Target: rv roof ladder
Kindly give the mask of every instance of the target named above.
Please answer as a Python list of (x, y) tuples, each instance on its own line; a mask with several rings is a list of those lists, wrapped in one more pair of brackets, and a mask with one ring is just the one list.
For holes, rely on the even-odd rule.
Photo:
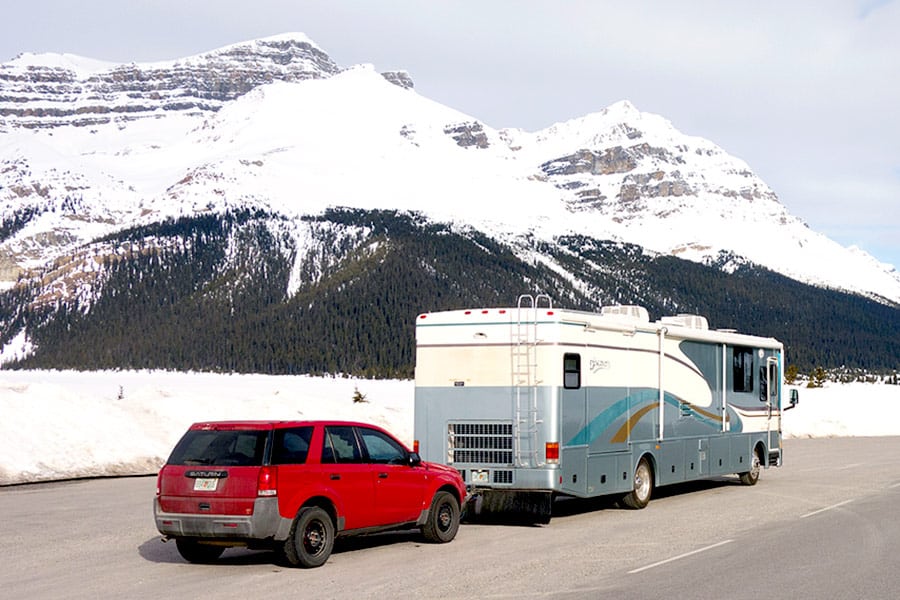
[(514, 458), (516, 466), (540, 466), (540, 455), (538, 449), (538, 426), (541, 421), (538, 414), (537, 383), (535, 378), (538, 316), (538, 306), (545, 299), (548, 309), (552, 309), (552, 301), (548, 295), (540, 294), (535, 297), (531, 295), (520, 295), (517, 304), (517, 317), (515, 327), (512, 332), (512, 375), (515, 392), (514, 439)]

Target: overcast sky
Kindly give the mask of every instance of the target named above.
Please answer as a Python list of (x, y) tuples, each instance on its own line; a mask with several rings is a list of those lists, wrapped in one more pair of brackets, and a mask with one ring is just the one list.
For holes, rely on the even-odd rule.
[(63, 52), (117, 62), (143, 62), (175, 59), (246, 40), (288, 32), (304, 32), (342, 66), (371, 62), (379, 70), (409, 70), (419, 93), (496, 127), (516, 127), (531, 131), (599, 110), (626, 98), (640, 110), (665, 116), (683, 133), (705, 137), (744, 161), (773, 188), (790, 211), (843, 245), (857, 245), (884, 261), (900, 266), (900, 36), (900, 0), (621, 1), (587, 0), (331, 0), (316, 2), (297, 0), (36, 0), (21, 2), (8, 0), (0, 11), (0, 63), (22, 52)]

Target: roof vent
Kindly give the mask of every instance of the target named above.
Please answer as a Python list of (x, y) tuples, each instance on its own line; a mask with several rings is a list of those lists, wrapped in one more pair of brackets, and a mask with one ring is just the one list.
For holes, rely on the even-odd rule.
[(704, 316), (689, 314), (679, 314), (676, 316), (665, 316), (660, 319), (660, 323), (667, 325), (684, 327), (694, 329), (707, 330), (709, 329), (707, 320)]
[(604, 316), (616, 317), (620, 320), (642, 323), (649, 323), (649, 313), (644, 307), (635, 305), (616, 305), (612, 306), (603, 306), (601, 309), (601, 315)]

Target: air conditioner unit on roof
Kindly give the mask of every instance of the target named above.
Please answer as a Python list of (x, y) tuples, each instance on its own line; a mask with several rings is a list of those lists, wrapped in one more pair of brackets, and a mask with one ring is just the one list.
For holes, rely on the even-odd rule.
[(706, 318), (700, 315), (688, 314), (679, 314), (675, 316), (665, 316), (660, 319), (660, 323), (667, 325), (684, 327), (693, 329), (708, 330), (708, 322)]
[(601, 315), (606, 316), (614, 316), (624, 321), (643, 323), (649, 323), (649, 313), (644, 307), (635, 305), (616, 305), (612, 306), (605, 306), (601, 308)]

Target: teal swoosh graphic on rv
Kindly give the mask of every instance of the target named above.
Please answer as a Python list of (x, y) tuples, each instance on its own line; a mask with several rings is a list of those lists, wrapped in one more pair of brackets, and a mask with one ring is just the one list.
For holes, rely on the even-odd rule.
[[(628, 396), (614, 403), (595, 417), (570, 440), (565, 445), (588, 445), (597, 438), (628, 411), (629, 405), (636, 413), (642, 405), (658, 403), (658, 390), (647, 389)], [(714, 420), (692, 409), (692, 416), (701, 422), (715, 429), (721, 429), (721, 420)], [(677, 410), (681, 410), (683, 403), (675, 396), (669, 393), (664, 393), (664, 402)], [(741, 432), (741, 419), (730, 409), (729, 414), (732, 432)]]

